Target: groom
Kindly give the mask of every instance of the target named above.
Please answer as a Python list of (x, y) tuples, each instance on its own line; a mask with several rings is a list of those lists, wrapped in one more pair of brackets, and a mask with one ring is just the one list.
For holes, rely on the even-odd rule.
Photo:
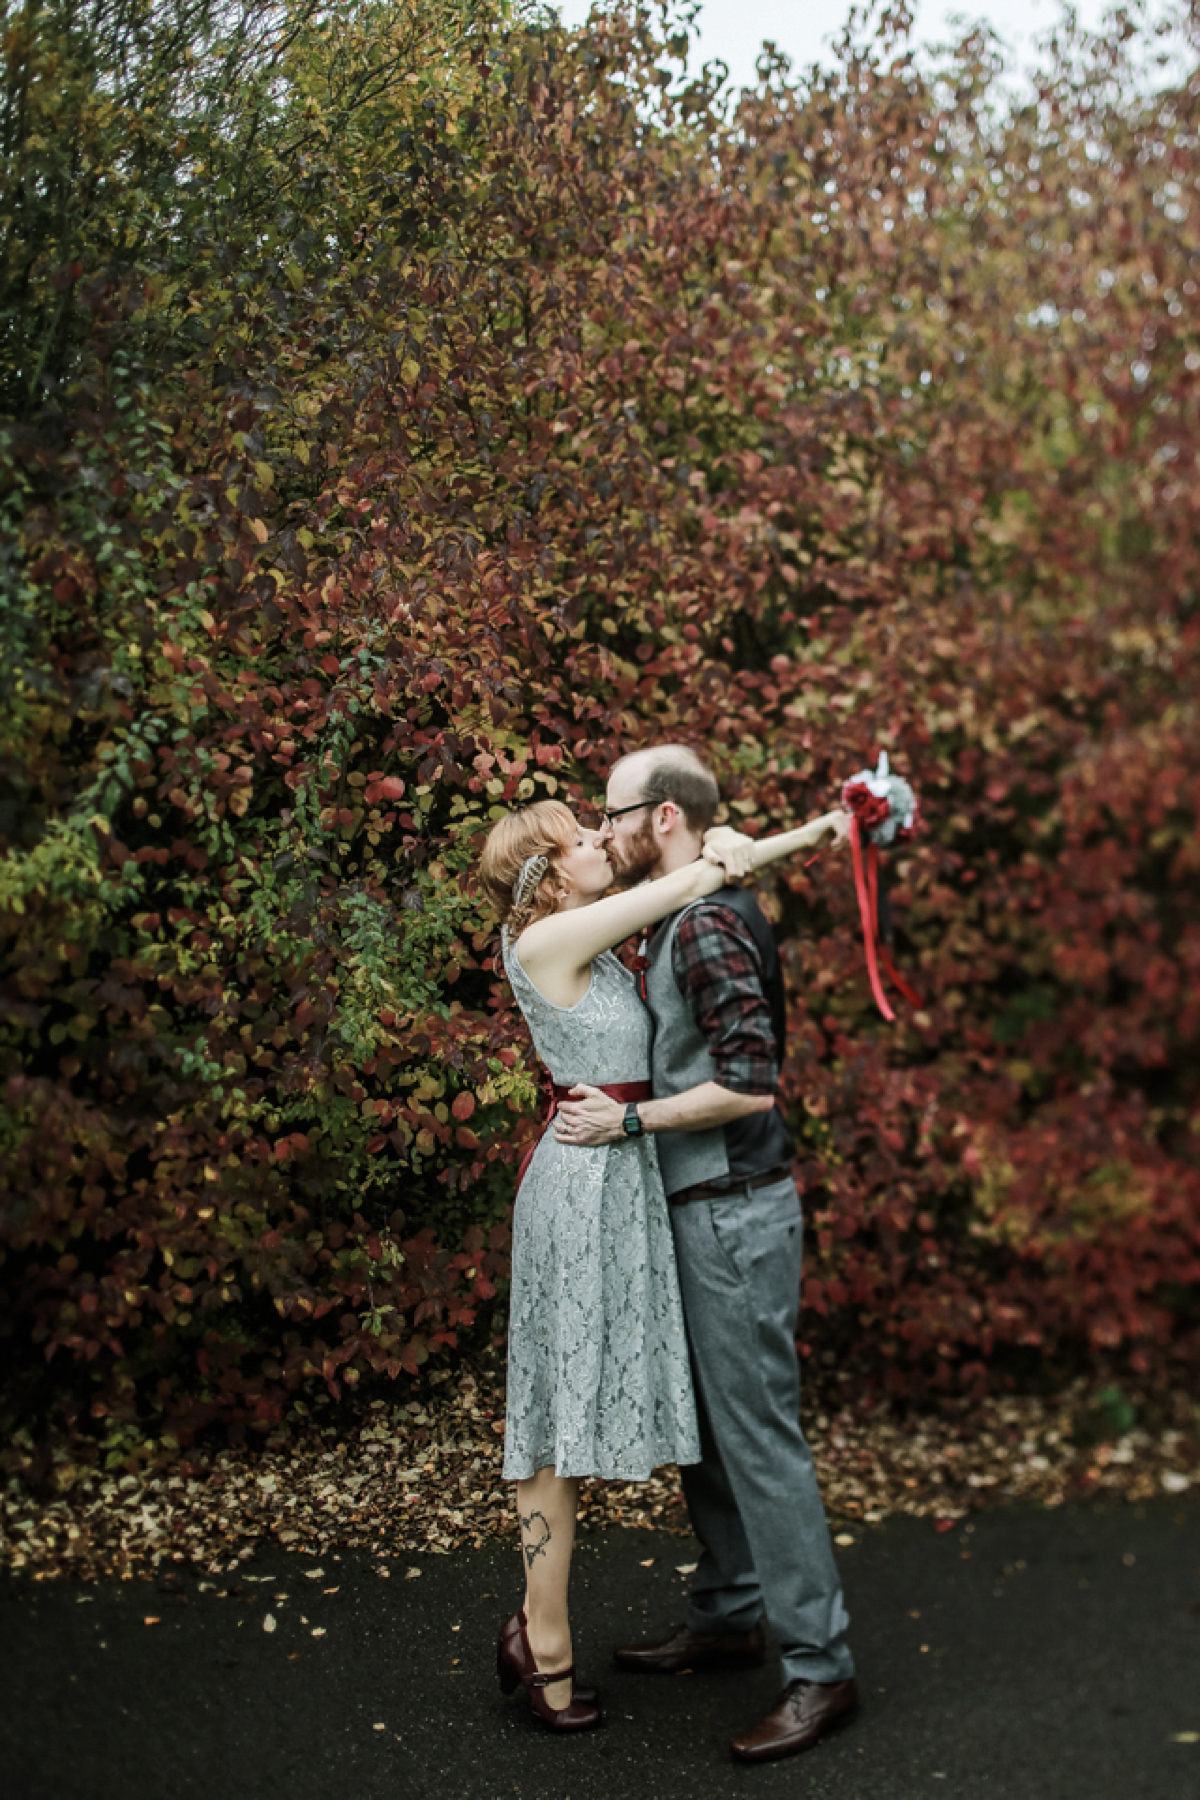
[[(637, 1105), (642, 1130), (654, 1133), (671, 1214), (695, 1383), (704, 1460), (680, 1471), (689, 1514), (704, 1551), (692, 1584), (687, 1622), (664, 1641), (628, 1644), (615, 1652), (619, 1668), (649, 1672), (758, 1666), (765, 1656), (764, 1615), (781, 1644), (784, 1686), (774, 1710), (732, 1743), (736, 1758), (757, 1763), (803, 1751), (853, 1715), (857, 1701), (845, 1608), (811, 1455), (799, 1422), (799, 1370), (795, 1342), (802, 1253), (801, 1211), (793, 1174), (794, 1145), (776, 1098), (786, 1028), (783, 983), (772, 934), (751, 894), (730, 886), (661, 923), (648, 941), (644, 991), (655, 1025), (652, 1071), (655, 1098)], [(697, 858), (720, 801), (715, 777), (698, 756), (684, 746), (664, 745), (625, 757), (611, 771), (598, 839), (623, 886), (666, 874)], [(627, 1128), (625, 1107), (592, 1089), (585, 1099), (561, 1105), (581, 1142), (616, 1141)]]

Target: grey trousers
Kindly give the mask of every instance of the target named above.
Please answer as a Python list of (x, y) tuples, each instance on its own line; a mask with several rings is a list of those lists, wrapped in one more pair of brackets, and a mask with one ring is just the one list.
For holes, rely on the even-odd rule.
[(691, 1587), (688, 1626), (699, 1631), (748, 1630), (764, 1613), (781, 1647), (784, 1680), (838, 1681), (854, 1674), (846, 1635), (848, 1620), (810, 1450), (799, 1423), (799, 1366), (795, 1343), (802, 1255), (802, 1218), (796, 1186), (789, 1180), (670, 1207), (684, 1311), (693, 1364), (703, 1461), (681, 1470), (689, 1516), (704, 1550)]

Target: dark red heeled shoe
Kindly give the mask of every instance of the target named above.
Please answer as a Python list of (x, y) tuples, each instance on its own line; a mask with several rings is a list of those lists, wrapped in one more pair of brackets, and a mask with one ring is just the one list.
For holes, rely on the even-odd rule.
[[(526, 1617), (522, 1608), (501, 1622), (497, 1651), (497, 1671), (503, 1693), (509, 1696), (526, 1677), (538, 1672), (528, 1640)], [(592, 1686), (576, 1682), (574, 1689), (574, 1698), (587, 1704), (597, 1704), (599, 1691)]]
[(524, 1680), (532, 1714), (543, 1724), (553, 1731), (570, 1732), (581, 1731), (597, 1727), (603, 1722), (603, 1716), (598, 1705), (582, 1702), (572, 1691), (572, 1699), (565, 1708), (553, 1709), (546, 1700), (544, 1690), (552, 1684), (575, 1677), (573, 1664), (565, 1670), (553, 1673), (538, 1672)]
[[(592, 1728), (603, 1723), (596, 1690), (574, 1684), (574, 1667), (551, 1674), (539, 1672), (527, 1635), (525, 1614), (522, 1609), (502, 1622), (497, 1647), (497, 1670), (502, 1692), (509, 1696), (519, 1684), (525, 1686), (534, 1715), (551, 1730), (578, 1731)], [(567, 1707), (556, 1709), (549, 1706), (544, 1691), (550, 1684), (569, 1678), (573, 1681), (572, 1697)]]

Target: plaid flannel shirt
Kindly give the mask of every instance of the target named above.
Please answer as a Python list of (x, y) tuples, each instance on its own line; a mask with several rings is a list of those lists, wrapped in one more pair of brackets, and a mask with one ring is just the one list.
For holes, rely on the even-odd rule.
[(672, 967), (679, 989), (689, 1004), (715, 1063), (714, 1080), (735, 1093), (774, 1094), (778, 1083), (778, 1052), (770, 1008), (763, 987), (763, 971), (755, 942), (737, 913), (717, 902), (690, 907), (680, 922), (673, 945)]

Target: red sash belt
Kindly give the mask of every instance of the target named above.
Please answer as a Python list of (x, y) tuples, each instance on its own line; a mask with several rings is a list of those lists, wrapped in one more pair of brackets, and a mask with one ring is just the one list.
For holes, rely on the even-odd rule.
[[(517, 1180), (518, 1192), (541, 1137), (557, 1112), (559, 1103), (570, 1098), (572, 1088), (554, 1084), (547, 1075), (542, 1080), (543, 1103), (542, 1130), (526, 1151), (519, 1166)], [(622, 1104), (652, 1099), (653, 1089), (650, 1081), (602, 1085), (599, 1090)]]

